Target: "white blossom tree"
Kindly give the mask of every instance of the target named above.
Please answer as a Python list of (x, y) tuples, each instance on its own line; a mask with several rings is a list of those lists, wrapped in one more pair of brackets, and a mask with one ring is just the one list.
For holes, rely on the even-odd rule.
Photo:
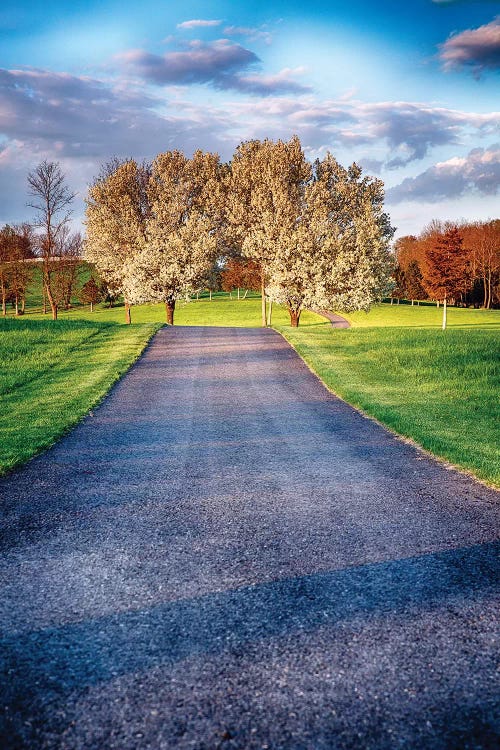
[(105, 166), (101, 174), (90, 188), (87, 200), (86, 217), (87, 235), (85, 245), (85, 257), (96, 266), (100, 276), (106, 283), (113, 294), (123, 293), (125, 306), (126, 322), (131, 323), (131, 305), (147, 301), (147, 295), (140, 288), (135, 277), (135, 260), (145, 245), (146, 222), (149, 212), (146, 190), (150, 171), (146, 165), (138, 165), (133, 159), (122, 162), (114, 160)]
[(147, 222), (146, 240), (132, 263), (129, 278), (131, 292), (138, 298), (141, 294), (147, 299), (165, 302), (167, 322), (173, 325), (176, 300), (188, 297), (203, 285), (215, 259), (221, 235), (219, 231), (224, 204), (220, 174), (221, 168), (218, 155), (197, 151), (190, 160), (178, 150), (161, 154), (154, 160), (147, 190), (150, 208), (150, 215)]
[[(231, 163), (230, 188), (228, 192), (228, 222), (233, 242), (239, 245), (244, 256), (258, 262), (261, 269), (262, 325), (266, 327), (266, 284), (272, 284), (272, 271), (276, 266), (276, 256), (284, 240), (293, 237), (299, 223), (302, 209), (304, 188), (311, 175), (311, 166), (306, 160), (298, 138), (295, 136), (288, 142), (266, 140), (261, 142), (256, 140), (243, 143), (238, 146)], [(287, 244), (290, 252), (294, 243), (290, 240)]]
[(288, 306), (292, 326), (298, 326), (301, 312), (305, 307), (335, 309), (341, 311), (367, 309), (388, 291), (392, 264), (389, 253), (389, 243), (393, 233), (388, 217), (383, 210), (383, 182), (369, 177), (361, 177), (361, 169), (355, 164), (346, 170), (328, 153), (323, 160), (315, 162), (313, 177), (303, 191), (300, 217), (291, 231), (285, 230), (278, 239), (267, 290), (269, 297)]

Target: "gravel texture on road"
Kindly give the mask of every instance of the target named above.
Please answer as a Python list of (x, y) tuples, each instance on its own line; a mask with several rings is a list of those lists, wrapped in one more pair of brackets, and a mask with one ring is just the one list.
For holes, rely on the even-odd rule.
[(140, 360), (97, 409), (53, 448), (0, 482), (1, 510), (0, 614), (2, 667), (0, 747), (4, 749), (157, 750), (164, 748), (220, 749), (471, 749), (497, 747), (500, 742), (497, 661), (499, 494), (435, 461), (397, 438), (329, 393), (284, 340), (271, 329), (162, 328)]

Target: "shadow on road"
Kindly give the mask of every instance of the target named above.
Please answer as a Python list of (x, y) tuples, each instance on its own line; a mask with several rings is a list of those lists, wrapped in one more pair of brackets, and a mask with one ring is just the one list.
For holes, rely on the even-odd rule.
[(211, 594), (188, 600), (170, 601), (145, 610), (133, 611), (38, 631), (5, 637), (1, 643), (3, 673), (10, 675), (9, 683), (3, 687), (2, 701), (21, 708), (44, 691), (64, 693), (128, 673), (228, 649), (243, 648), (251, 641), (278, 637), (319, 628), (334, 628), (342, 621), (408, 617), (423, 610), (441, 610), (455, 599), (481, 597), (491, 592), (498, 579), (499, 542), (485, 544), (332, 572), (282, 580)]

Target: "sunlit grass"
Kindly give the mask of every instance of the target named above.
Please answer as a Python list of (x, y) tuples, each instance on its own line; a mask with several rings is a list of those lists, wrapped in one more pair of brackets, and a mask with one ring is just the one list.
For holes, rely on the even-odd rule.
[[(440, 329), (442, 322), (442, 308), (437, 308), (435, 304), (416, 305), (412, 306), (408, 304), (393, 304), (385, 303), (374, 307), (367, 313), (362, 311), (343, 315), (349, 320), (353, 327), (400, 327), (433, 328)], [(448, 306), (447, 321), (449, 328), (476, 326), (500, 328), (500, 310), (486, 310), (466, 308), (457, 308)]]
[(500, 486), (499, 438), (500, 412), (499, 404), (500, 340), (498, 329), (471, 328), (443, 331), (438, 330), (380, 327), (337, 330), (321, 326), (307, 330), (284, 328), (280, 330), (319, 377), (340, 397), (379, 420), (397, 433), (410, 438), (431, 452), (491, 483)]
[[(212, 301), (206, 293), (198, 299), (194, 298), (188, 302), (180, 300), (176, 304), (174, 325), (242, 327), (259, 327), (261, 323), (261, 297), (250, 293), (246, 299), (237, 299), (235, 294), (231, 300), (226, 292), (213, 294)], [(86, 320), (94, 322), (111, 322), (121, 324), (125, 322), (124, 308), (121, 304), (111, 308), (99, 303), (91, 314), (89, 306), (77, 306), (68, 311), (61, 310), (58, 317), (62, 320)], [(166, 323), (165, 304), (148, 304), (132, 307), (132, 323)], [(283, 325), (289, 324), (289, 315), (286, 309), (278, 305), (273, 305), (272, 324)], [(301, 318), (301, 324), (306, 326), (323, 322), (324, 318), (305, 310)], [(36, 313), (28, 316), (40, 319), (40, 314)]]
[(0, 320), (0, 353), (2, 364), (0, 371), (0, 393), (2, 404), (0, 415), (0, 474), (21, 463), (52, 443), (102, 398), (112, 385), (130, 366), (139, 355), (158, 326), (154, 324), (131, 326), (120, 326), (107, 323), (80, 321)]

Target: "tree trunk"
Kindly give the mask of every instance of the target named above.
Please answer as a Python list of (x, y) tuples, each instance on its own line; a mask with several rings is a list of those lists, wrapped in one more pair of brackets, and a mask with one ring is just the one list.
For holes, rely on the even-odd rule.
[(17, 293), (15, 296), (15, 313), (16, 317), (19, 316), (19, 299)]
[(125, 320), (126, 324), (131, 324), (131, 308), (130, 304), (126, 301), (125, 302)]
[(237, 291), (237, 299), (240, 300), (240, 289), (238, 286)]
[(266, 307), (265, 284), (265, 280), (264, 271), (262, 268), (261, 275), (261, 303), (262, 323), (262, 327), (266, 327)]
[(390, 304), (393, 305), (393, 297), (391, 297), (390, 300)]
[(93, 303), (91, 300), (90, 305), (90, 311), (93, 312)]
[(2, 284), (2, 291), (1, 289), (2, 297), (2, 313), (3, 317), (6, 317), (6, 289), (3, 283)]
[(23, 315), (25, 314), (25, 310), (26, 302), (24, 295), (22, 298), (21, 305), (21, 315)]
[(169, 300), (165, 302), (166, 308), (166, 319), (168, 324), (170, 325), (174, 325), (175, 300)]
[(267, 317), (267, 326), (269, 327), (271, 326), (272, 316), (272, 308), (273, 304), (272, 300), (269, 300), (268, 310)]
[(443, 313), (442, 326), (442, 330), (445, 330), (447, 325), (447, 298), (445, 297), (443, 301)]
[(212, 290), (209, 290), (209, 293), (210, 301), (212, 301)]
[(246, 299), (249, 290), (247, 289), (246, 289), (244, 294), (243, 299)]
[(289, 308), (290, 319), (290, 323), (291, 327), (298, 327), (300, 318), (301, 312), (300, 310), (293, 310)]
[(439, 300), (436, 300), (436, 305), (439, 310), (440, 303)]
[(400, 303), (400, 299), (398, 296), (397, 301), (398, 306)]
[(50, 286), (48, 281), (46, 281), (45, 286), (46, 296), (48, 299), (50, 305), (52, 316), (52, 320), (57, 320), (58, 316), (58, 306), (52, 294)]
[(414, 306), (414, 301), (412, 298), (411, 302), (411, 306)]

